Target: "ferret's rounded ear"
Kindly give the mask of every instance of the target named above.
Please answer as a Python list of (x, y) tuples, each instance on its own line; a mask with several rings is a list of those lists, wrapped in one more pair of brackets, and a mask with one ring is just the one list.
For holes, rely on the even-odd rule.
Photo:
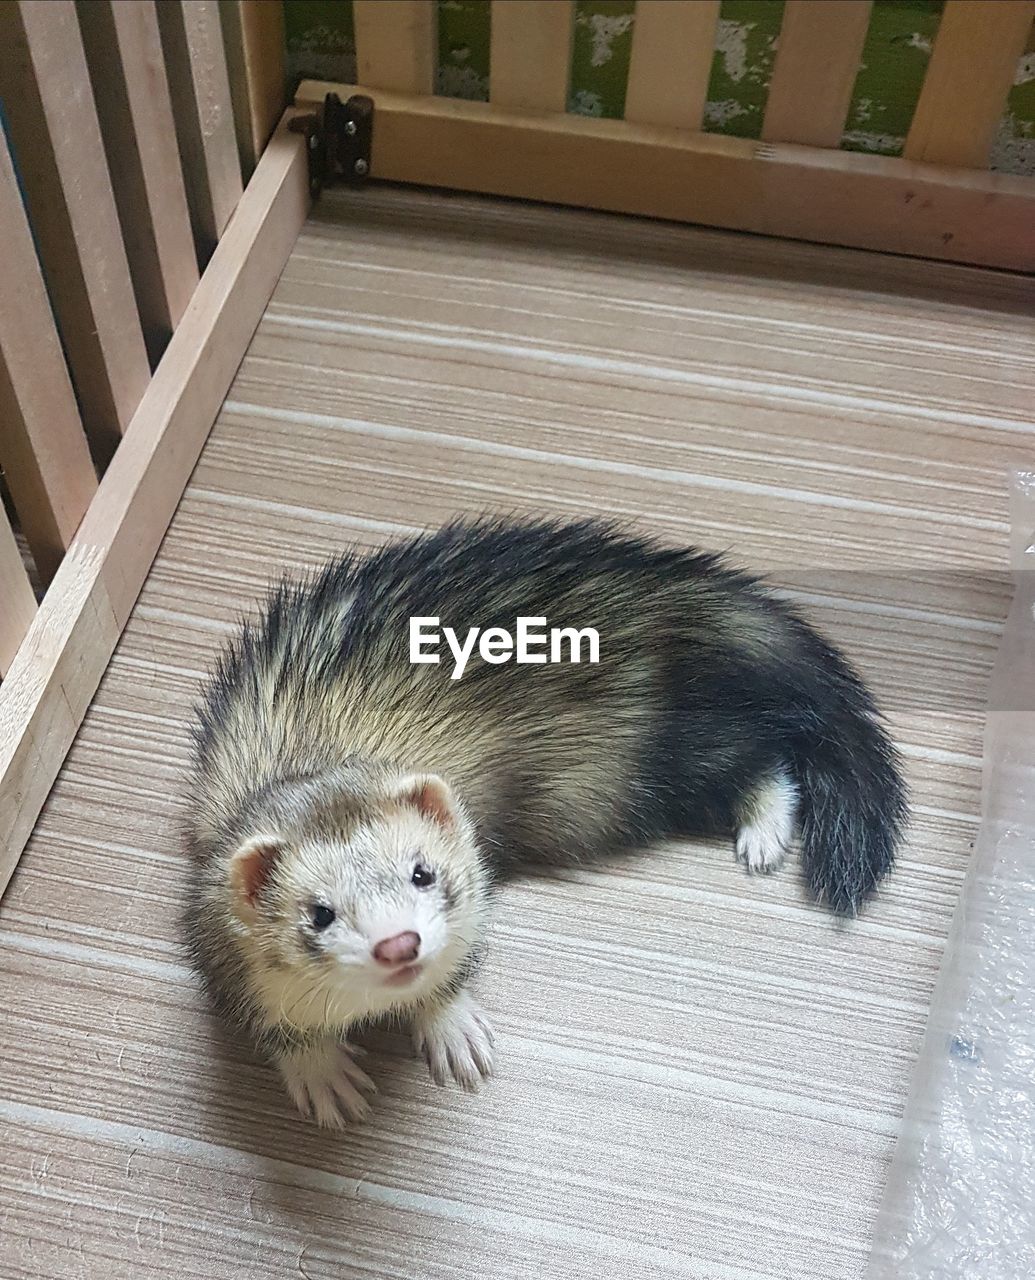
[(229, 868), (229, 884), (232, 892), (239, 905), (249, 913), (254, 910), (258, 896), (267, 883), (277, 860), (283, 851), (283, 846), (276, 836), (257, 835), (245, 842), (232, 856)]
[(443, 779), (435, 775), (412, 775), (398, 780), (393, 791), (393, 798), (404, 804), (416, 809), (420, 814), (446, 828), (451, 828), (457, 825), (457, 806), (451, 790)]

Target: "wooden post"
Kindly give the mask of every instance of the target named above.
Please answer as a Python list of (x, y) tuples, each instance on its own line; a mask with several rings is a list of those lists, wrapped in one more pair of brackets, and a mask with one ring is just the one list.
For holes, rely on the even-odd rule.
[(192, 295), (199, 278), (154, 0), (78, 0), (78, 11), (111, 176), (144, 333), (153, 364), (157, 362)]
[(98, 460), (106, 463), (137, 406), (151, 376), (73, 0), (22, 0), (0, 4), (0, 90), (18, 171), (25, 188), (32, 225), (86, 426)]
[(437, 61), (436, 47), (437, 7), (433, 0), (353, 0), (353, 8), (358, 81), (361, 85), (406, 93), (428, 95), (434, 93), (434, 78)]
[(286, 118), (267, 148), (234, 217), (201, 280), (189, 310), (178, 327), (90, 509), (0, 687), (0, 893), (6, 885), (102, 675), (232, 379), (310, 207), (304, 138), (287, 130)]
[(556, 113), (566, 112), (569, 88), (574, 18), (574, 0), (491, 0), (490, 99), (493, 106), (519, 112)]
[(36, 600), (5, 510), (0, 502), (0, 677), (6, 675), (25, 636), (36, 614)]
[[(3, 246), (3, 304), (0, 308), (0, 460), (25, 535), (42, 580), (49, 583), (98, 486), (79, 414), (6, 142), (0, 130), (0, 242)], [(6, 606), (0, 593), (0, 614)]]
[(284, 4), (275, 0), (224, 0), (220, 7), (239, 151), (245, 178), (250, 176), (287, 103)]
[(241, 197), (242, 183), (227, 65), (218, 8), (214, 0), (161, 0), (157, 8), (192, 224), (199, 260), (206, 263)]
[(720, 0), (637, 0), (624, 118), (632, 122), (697, 130), (701, 129), (713, 59), (717, 25), (721, 8)]
[(798, 143), (818, 147), (836, 147), (840, 145), (867, 34), (872, 8), (872, 0), (786, 0), (778, 47), (761, 134), (763, 140)]
[(927, 73), (903, 151), (906, 158), (927, 163), (979, 168), (987, 167), (993, 139), (1035, 18), (1035, 0), (946, 0)]

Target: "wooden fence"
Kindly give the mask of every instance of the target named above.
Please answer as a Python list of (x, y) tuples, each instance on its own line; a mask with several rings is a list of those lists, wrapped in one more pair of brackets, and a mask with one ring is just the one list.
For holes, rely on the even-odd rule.
[(0, 245), (0, 468), (0, 891), (11, 871), (103, 672), (207, 434), (308, 208), (304, 142), (282, 122), (267, 145), (285, 103), (282, 9), (263, 0), (217, 4), (199, 0), (1, 0), (0, 5)]
[(358, 90), (373, 98), (376, 110), (370, 173), (375, 177), (632, 213), (830, 243), (1022, 270), (1035, 269), (1035, 179), (988, 172), (990, 148), (1035, 17), (1034, 0), (947, 0), (902, 158), (862, 154), (839, 149), (871, 13), (871, 0), (787, 0), (759, 142), (701, 132), (720, 9), (719, 0), (637, 0), (624, 121), (565, 115), (575, 12), (574, 0), (492, 0), (489, 103), (433, 97), (437, 6), (429, 0), (354, 0), (358, 86), (303, 82), (295, 103), (312, 111), (331, 90), (344, 99)]

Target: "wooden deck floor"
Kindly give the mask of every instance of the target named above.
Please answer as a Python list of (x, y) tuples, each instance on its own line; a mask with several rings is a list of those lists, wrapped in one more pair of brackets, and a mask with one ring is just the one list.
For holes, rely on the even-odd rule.
[[(579, 213), (378, 189), (326, 196), (305, 230), (248, 354), (86, 722), (0, 911), (0, 1277), (431, 1280), (439, 1277), (754, 1280), (859, 1279), (944, 939), (976, 827), (985, 690), (1006, 605), (1006, 470), (1031, 463), (1034, 354), (1021, 281), (963, 270)], [(844, 928), (806, 902), (794, 867), (769, 880), (747, 878), (723, 844), (674, 845), (594, 871), (521, 881), (502, 892), (479, 992), (499, 1031), (500, 1076), (476, 1098), (432, 1086), (398, 1035), (374, 1036), (370, 1069), (382, 1088), (373, 1121), (343, 1137), (327, 1137), (296, 1119), (272, 1074), (223, 1041), (182, 961), (176, 923), (184, 866), (178, 835), (189, 711), (200, 677), (235, 620), (279, 570), (312, 565), (347, 542), (368, 545), (463, 510), (616, 512), (667, 538), (721, 548), (793, 590), (872, 681), (906, 755), (917, 811), (900, 869), (864, 918)]]

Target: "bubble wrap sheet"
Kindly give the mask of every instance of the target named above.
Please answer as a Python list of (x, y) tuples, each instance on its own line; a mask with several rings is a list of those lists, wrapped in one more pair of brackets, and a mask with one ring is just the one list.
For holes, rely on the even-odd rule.
[(1012, 562), (1016, 577), (1016, 592), (993, 677), (986, 731), (982, 820), (970, 868), (951, 931), (897, 1151), (876, 1228), (867, 1280), (1033, 1280), (1035, 1276), (1035, 472), (1013, 477)]

